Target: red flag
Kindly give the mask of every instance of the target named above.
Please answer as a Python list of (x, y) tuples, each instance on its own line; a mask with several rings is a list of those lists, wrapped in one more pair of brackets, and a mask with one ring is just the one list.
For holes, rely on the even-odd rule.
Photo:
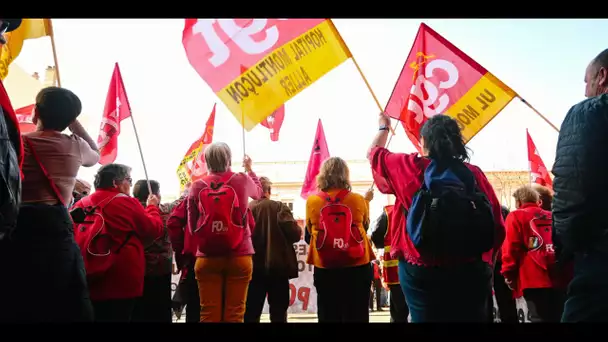
[(216, 106), (215, 104), (210, 115), (209, 115), (203, 135), (192, 144), (186, 153), (179, 166), (177, 172), (178, 177), (180, 180), (180, 185), (184, 190), (186, 183), (193, 182), (201, 178), (207, 172), (206, 163), (204, 157), (204, 150), (206, 146), (212, 143), (213, 138), (215, 114), (216, 110)]
[(110, 84), (103, 113), (98, 141), (98, 145), (100, 152), (100, 157), (99, 164), (104, 165), (114, 162), (117, 155), (118, 141), (118, 137), (120, 133), (120, 122), (125, 119), (131, 117), (131, 110), (118, 64), (116, 62)]
[(262, 121), (261, 125), (269, 129), (270, 131), (270, 139), (275, 142), (279, 140), (279, 134), (282, 124), (284, 120), (285, 110), (285, 106), (281, 105), (278, 109), (269, 116)]
[(35, 109), (35, 103), (15, 110), (16, 117), (20, 128), (21, 134), (32, 132), (36, 130), (36, 126), (33, 122), (34, 111)]
[(420, 129), (427, 119), (437, 114), (447, 114), (458, 122), (464, 138), (468, 142), (514, 98), (517, 94), (475, 61), (427, 25), (421, 24), (412, 48), (395, 86), (385, 110), (387, 115), (401, 121), (410, 140), (420, 150)]
[(310, 195), (315, 193), (318, 191), (316, 181), (316, 177), (320, 171), (320, 168), (323, 162), (330, 157), (328, 148), (321, 120), (319, 118), (317, 129), (313, 146), (308, 164), (306, 175), (303, 184), (301, 192), (301, 197), (306, 200)]
[(529, 164), (530, 168), (531, 180), (532, 183), (536, 183), (541, 185), (552, 189), (552, 180), (546, 167), (540, 156), (538, 151), (527, 129), (526, 131), (527, 135), (527, 143)]

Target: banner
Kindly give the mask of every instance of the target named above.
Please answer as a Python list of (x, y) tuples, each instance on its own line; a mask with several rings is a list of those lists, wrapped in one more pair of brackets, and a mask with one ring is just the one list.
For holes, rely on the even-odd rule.
[(52, 30), (51, 19), (22, 19), (21, 25), (14, 31), (6, 33), (5, 36), (7, 43), (0, 47), (0, 79), (3, 80), (7, 77), (10, 65), (19, 55), (23, 47), (24, 41), (28, 39), (34, 39), (52, 35)]
[(527, 140), (527, 147), (529, 163), (531, 178), (531, 183), (536, 183), (549, 188), (552, 189), (553, 184), (549, 173), (529, 133), (526, 128)]
[(516, 93), (476, 62), (428, 26), (421, 24), (411, 51), (401, 72), (385, 110), (387, 115), (402, 122), (410, 140), (420, 151), (420, 129), (427, 119), (437, 114), (446, 114), (456, 119), (461, 129), (465, 142), (469, 141), (515, 97)]
[[(283, 104), (350, 57), (350, 53), (330, 20), (324, 19), (185, 19), (182, 42), (188, 59), (191, 65), (224, 103), (248, 132)], [(244, 73), (240, 72), (243, 67), (248, 70)]]
[[(288, 310), (288, 314), (317, 314), (317, 299), (316, 288), (314, 287), (313, 270), (313, 266), (306, 263), (309, 245), (303, 240), (302, 240), (294, 245), (294, 249), (297, 256), (299, 274), (298, 278), (292, 279), (290, 281), (290, 305)], [(268, 315), (269, 311), (268, 302), (266, 301), (264, 305), (263, 313)]]
[(318, 192), (316, 178), (324, 161), (330, 158), (330, 155), (321, 119), (319, 119), (313, 145), (309, 159), (305, 176), (301, 191), (301, 198), (306, 199), (312, 194)]

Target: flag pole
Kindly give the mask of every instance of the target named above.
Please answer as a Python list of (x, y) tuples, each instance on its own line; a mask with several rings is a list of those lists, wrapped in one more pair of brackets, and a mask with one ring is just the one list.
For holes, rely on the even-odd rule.
[(61, 82), (59, 70), (58, 65), (58, 61), (55, 42), (54, 33), (52, 22), (52, 19), (48, 18), (50, 19), (45, 19), (43, 20), (47, 20), (49, 33), (52, 47), (53, 56), (55, 67), (55, 71), (54, 73), (56, 82), (58, 87), (61, 87)]
[[(380, 112), (384, 114), (384, 109), (381, 105), (377, 97), (371, 87), (367, 79), (361, 69), (354, 56), (344, 41), (341, 35), (333, 23), (332, 19), (328, 19), (332, 27), (335, 31), (340, 39), (342, 43), (344, 48), (348, 51), (353, 62), (364, 82), (366, 86), (371, 94)], [(395, 132), (393, 128), (389, 126), (389, 128), (391, 131), (392, 135), (395, 135)]]
[(246, 154), (246, 135), (245, 124), (244, 117), (245, 119), (244, 111), (243, 109), (241, 114), (242, 132), (242, 138), (243, 154), (243, 158), (245, 158)]
[(520, 100), (522, 102), (532, 110), (539, 116), (557, 132), (559, 133), (560, 131), (556, 126), (543, 115), (529, 103), (523, 98), (521, 96), (517, 95), (517, 96)]
[(133, 127), (139, 152), (141, 158), (145, 176), (149, 192), (149, 195), (153, 194), (152, 191), (151, 184), (149, 178), (145, 161), (143, 152), (138, 133), (132, 112), (131, 106), (127, 96), (122, 75), (118, 66), (118, 63), (116, 63), (116, 66), (119, 70), (119, 80), (121, 84), (122, 89), (123, 89), (129, 110), (130, 117)]

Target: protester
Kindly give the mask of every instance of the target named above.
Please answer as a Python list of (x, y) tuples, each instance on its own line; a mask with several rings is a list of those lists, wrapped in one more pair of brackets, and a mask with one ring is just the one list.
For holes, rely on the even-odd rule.
[[(502, 249), (500, 249), (496, 258), (493, 274), (493, 287), (501, 323), (514, 324), (519, 323), (515, 298), (516, 296), (513, 292), (507, 285), (501, 273), (502, 265)], [(510, 212), (508, 208), (504, 205), (501, 207), (502, 211), (502, 217), (505, 221)], [(491, 321), (493, 321), (493, 300), (491, 300), (489, 304), (491, 305), (490, 312)]]
[[(72, 211), (75, 221), (81, 222), (76, 225), (76, 237), (84, 257), (88, 284), (97, 322), (130, 322), (136, 300), (143, 295), (145, 270), (144, 246), (163, 236), (163, 224), (158, 206), (159, 198), (152, 193), (148, 197), (145, 209), (137, 199), (129, 196), (132, 183), (130, 167), (120, 164), (108, 164), (100, 168), (95, 176), (94, 184), (95, 192), (76, 203)], [(78, 208), (87, 215), (83, 220), (78, 220), (76, 215)]]
[(84, 197), (85, 197), (90, 194), (91, 189), (91, 185), (87, 182), (83, 180), (80, 179), (76, 179), (76, 181), (72, 195), (73, 196), (72, 205), (77, 202)]
[(390, 252), (391, 250), (391, 238), (392, 234), (390, 229), (390, 225), (394, 211), (394, 205), (385, 206), (381, 215), (378, 219), (375, 228), (372, 232), (371, 236), (371, 240), (375, 247), (384, 250), (384, 254), (382, 259), (383, 265), (383, 277), (384, 283), (388, 285), (390, 296), (390, 314), (392, 323), (408, 323), (409, 310), (407, 306), (405, 297), (402, 290), (399, 282), (398, 267), (398, 259), (392, 257)]
[[(5, 275), (11, 273), (11, 267), (14, 260), (11, 256), (11, 245), (10, 236), (16, 225), (21, 199), (21, 166), (24, 155), (18, 120), (2, 81), (0, 81), (0, 147), (3, 152), (0, 156), (0, 179), (0, 272)], [(0, 282), (0, 321), (7, 322), (13, 315), (12, 306), (1, 304), (11, 296), (12, 285), (9, 281)], [(14, 19), (0, 18), (0, 49), (6, 42), (5, 33), (11, 32), (20, 26), (22, 19)]]
[(243, 322), (246, 306), (247, 291), (253, 270), (252, 257), (254, 251), (251, 239), (252, 219), (248, 206), (248, 198), (259, 199), (263, 196), (260, 182), (251, 168), (251, 158), (244, 156), (243, 166), (247, 174), (231, 172), (231, 151), (227, 143), (215, 142), (207, 146), (204, 153), (208, 174), (192, 184), (187, 203), (189, 229), (195, 239), (197, 248), (195, 271), (201, 303), (200, 322)]
[(252, 239), (255, 252), (253, 259), (253, 274), (249, 285), (245, 316), (244, 321), (259, 323), (266, 297), (268, 301), (270, 318), (271, 323), (287, 323), (287, 312), (290, 300), (290, 288), (289, 279), (293, 279), (298, 277), (297, 257), (293, 245), (302, 239), (302, 229), (297, 223), (289, 207), (282, 202), (271, 200), (272, 184), (268, 178), (261, 176), (260, 181), (264, 196), (258, 200), (250, 201), (249, 206), (255, 221), (255, 228), (252, 233)]
[(379, 261), (375, 259), (372, 263), (372, 268), (373, 274), (372, 283), (370, 291), (369, 306), (370, 311), (374, 311), (374, 299), (375, 299), (377, 311), (383, 311), (382, 306), (383, 306), (382, 301), (382, 271), (379, 265)]
[(513, 196), (516, 202), (516, 209), (509, 214), (506, 220), (506, 237), (502, 250), (502, 268), (501, 272), (510, 288), (517, 294), (522, 293), (526, 301), (535, 308), (531, 322), (559, 322), (563, 311), (564, 291), (555, 287), (553, 281), (551, 272), (555, 267), (555, 254), (553, 250), (551, 226), (551, 212), (540, 209), (540, 196), (531, 186), (527, 185), (521, 187), (514, 192)]
[[(0, 151), (4, 151), (0, 157), (0, 194), (0, 253), (5, 252), (7, 248), (3, 245), (8, 241), (7, 234), (15, 228), (21, 199), (21, 167), (24, 155), (22, 141), (20, 135), (20, 130), (18, 121), (10, 100), (2, 81), (0, 81), (0, 111), (2, 112), (0, 116)], [(0, 18), (0, 48), (7, 42), (3, 34), (16, 30), (21, 24), (21, 19), (14, 19)], [(6, 260), (7, 258), (0, 254), (0, 260)]]
[(559, 265), (574, 259), (574, 277), (569, 286), (562, 322), (601, 322), (608, 321), (608, 274), (605, 270), (608, 266), (608, 201), (605, 196), (608, 189), (608, 156), (602, 148), (608, 145), (608, 60), (608, 48), (593, 59), (588, 66), (585, 73), (585, 95), (587, 99), (573, 106), (569, 111), (561, 125), (553, 168), (554, 179), (553, 222), (555, 237), (554, 241)]
[[(160, 212), (164, 227), (163, 234), (150, 244), (144, 246), (145, 268), (144, 288), (142, 297), (138, 298), (133, 312), (132, 321), (137, 322), (163, 322), (168, 323), (172, 322), (172, 309), (171, 294), (172, 272), (172, 251), (166, 224), (169, 215), (177, 202), (172, 202), (159, 205)], [(158, 182), (154, 180), (138, 180), (133, 187), (133, 196), (145, 207), (149, 193), (148, 183), (154, 195), (161, 199), (160, 192), (160, 186)]]
[(369, 226), (369, 205), (364, 197), (351, 191), (349, 170), (345, 161), (337, 157), (332, 157), (323, 162), (316, 180), (319, 192), (308, 197), (306, 205), (306, 227), (311, 236), (307, 260), (308, 264), (314, 265), (314, 285), (317, 291), (318, 322), (354, 322), (365, 323), (369, 322), (369, 302), (370, 288), (373, 276), (371, 262), (375, 257), (366, 233)]
[[(11, 237), (12, 252), (11, 259), (15, 261), (13, 279), (20, 279), (20, 284), (9, 295), (16, 301), (9, 305), (15, 320), (68, 322), (92, 321), (92, 311), (80, 251), (74, 241), (73, 226), (67, 208), (72, 203), (72, 193), (80, 166), (94, 166), (100, 158), (95, 143), (76, 119), (80, 114), (82, 107), (80, 100), (73, 92), (62, 88), (48, 87), (41, 90), (36, 97), (36, 103), (33, 120), (37, 127), (36, 131), (24, 135), (25, 153), (23, 171), (26, 176), (23, 181), (22, 199), (17, 226)], [(71, 129), (73, 136), (60, 133), (67, 128)], [(39, 287), (39, 279), (45, 279), (45, 286)]]
[[(381, 192), (396, 195), (395, 207), (404, 207), (409, 213), (415, 195), (421, 187), (429, 165), (449, 166), (443, 169), (455, 174), (469, 194), (473, 193), (481, 211), (476, 210), (477, 206), (467, 206), (467, 213), (472, 211), (469, 228), (476, 228), (476, 235), (457, 244), (448, 245), (444, 236), (430, 236), (435, 241), (444, 241), (443, 246), (455, 249), (476, 243), (475, 253), (479, 252), (479, 257), (438, 257), (429, 252), (423, 254), (415, 247), (408, 230), (416, 227), (395, 224), (405, 222), (405, 214), (403, 210), (395, 211), (391, 229), (395, 229), (391, 246), (391, 255), (399, 258), (399, 275), (402, 288), (407, 300), (412, 322), (487, 322), (487, 302), (491, 294), (491, 265), (495, 254), (502, 244), (505, 234), (500, 205), (490, 184), (482, 171), (476, 166), (464, 162), (469, 158), (458, 123), (447, 115), (436, 115), (428, 119), (421, 130), (422, 158), (416, 153), (409, 154), (391, 153), (384, 147), (388, 136), (390, 119), (382, 113), (379, 118), (379, 130), (373, 141), (368, 155), (376, 185)], [(482, 241), (477, 233), (483, 229), (485, 239), (482, 250)], [(486, 218), (483, 225), (480, 220), (471, 221), (474, 216)], [(481, 251), (493, 242), (493, 247), (482, 255)], [(442, 222), (441, 211), (434, 221)], [(451, 210), (448, 214), (455, 215), (462, 213)], [(467, 219), (461, 216), (459, 223)], [(467, 200), (457, 204), (471, 203)], [(465, 228), (464, 222), (460, 227)]]
[(187, 183), (183, 191), (167, 221), (167, 228), (169, 232), (171, 244), (174, 251), (176, 266), (180, 273), (180, 280), (173, 299), (174, 303), (174, 309), (183, 310), (183, 304), (186, 308), (186, 323), (195, 323), (200, 322), (200, 315), (201, 313), (199, 291), (194, 268), (196, 260), (196, 247), (193, 243), (193, 239), (191, 234), (187, 227), (187, 196), (192, 183)]
[(552, 209), (553, 195), (553, 191), (549, 188), (545, 186), (538, 184), (534, 183), (533, 185), (532, 183), (532, 188), (539, 194), (540, 198), (540, 205), (543, 210), (551, 211)]

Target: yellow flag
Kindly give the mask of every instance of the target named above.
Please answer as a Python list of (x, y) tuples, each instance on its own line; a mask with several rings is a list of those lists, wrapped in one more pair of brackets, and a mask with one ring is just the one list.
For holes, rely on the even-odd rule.
[(4, 80), (8, 74), (9, 67), (13, 60), (18, 57), (22, 49), (24, 41), (27, 39), (34, 39), (52, 35), (52, 28), (50, 19), (23, 19), (21, 25), (15, 30), (5, 34), (5, 36), (7, 43), (3, 45), (0, 51), (0, 79)]

